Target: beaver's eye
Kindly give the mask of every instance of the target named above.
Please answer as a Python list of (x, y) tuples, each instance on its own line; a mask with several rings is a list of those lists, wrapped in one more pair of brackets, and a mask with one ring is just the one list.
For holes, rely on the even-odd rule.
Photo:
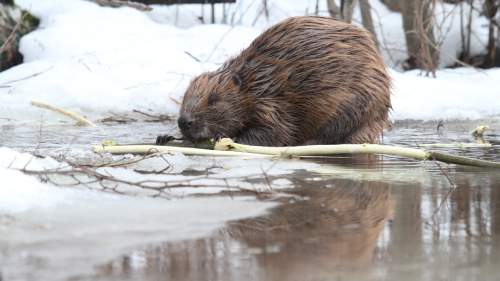
[(214, 92), (213, 92), (209, 94), (208, 97), (208, 105), (213, 105), (217, 100), (217, 94)]

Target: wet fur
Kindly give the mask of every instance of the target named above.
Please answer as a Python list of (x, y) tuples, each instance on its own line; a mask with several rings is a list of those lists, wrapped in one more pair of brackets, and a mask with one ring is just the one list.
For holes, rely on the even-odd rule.
[(183, 135), (192, 140), (217, 137), (231, 137), (242, 143), (277, 146), (308, 144), (375, 143), (388, 123), (388, 112), (390, 108), (390, 79), (376, 47), (368, 32), (361, 28), (329, 18), (319, 17), (293, 17), (270, 28), (254, 40), (252, 44), (239, 55), (229, 60), (218, 70), (201, 74), (192, 81), (183, 99), (180, 116), (194, 121), (189, 131), (183, 130)]

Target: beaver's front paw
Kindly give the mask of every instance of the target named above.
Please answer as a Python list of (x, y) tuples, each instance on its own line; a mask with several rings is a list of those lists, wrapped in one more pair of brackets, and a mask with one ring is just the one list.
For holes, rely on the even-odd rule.
[(166, 145), (170, 142), (176, 139), (175, 137), (168, 135), (159, 135), (156, 139), (156, 145)]

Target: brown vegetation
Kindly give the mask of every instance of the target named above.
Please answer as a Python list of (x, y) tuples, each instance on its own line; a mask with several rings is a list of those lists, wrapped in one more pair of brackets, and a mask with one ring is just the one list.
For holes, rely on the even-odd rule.
[(18, 64), (22, 63), (23, 57), (18, 51), (20, 38), (25, 34), (35, 29), (38, 24), (38, 20), (26, 12), (20, 12), (21, 16), (17, 16), (18, 9), (10, 2), (8, 1), (4, 4), (0, 3), (0, 71), (7, 69)]

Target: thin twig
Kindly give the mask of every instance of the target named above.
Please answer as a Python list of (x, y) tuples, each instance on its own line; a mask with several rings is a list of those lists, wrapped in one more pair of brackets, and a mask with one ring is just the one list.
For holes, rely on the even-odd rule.
[(50, 67), (46, 69), (39, 72), (34, 73), (28, 76), (22, 78), (11, 80), (8, 81), (1, 84), (0, 83), (0, 87), (10, 87), (9, 83), (10, 84), (26, 80), (40, 75), (54, 68), (54, 66), (50, 66)]
[(201, 60), (189, 52), (188, 51), (184, 51), (185, 55), (186, 54), (194, 60), (199, 63), (201, 63)]
[(134, 108), (133, 112), (136, 113), (143, 115), (147, 117), (154, 118), (154, 121), (170, 121), (174, 119), (170, 116), (161, 114), (159, 115), (155, 115), (151, 114), (135, 109)]

